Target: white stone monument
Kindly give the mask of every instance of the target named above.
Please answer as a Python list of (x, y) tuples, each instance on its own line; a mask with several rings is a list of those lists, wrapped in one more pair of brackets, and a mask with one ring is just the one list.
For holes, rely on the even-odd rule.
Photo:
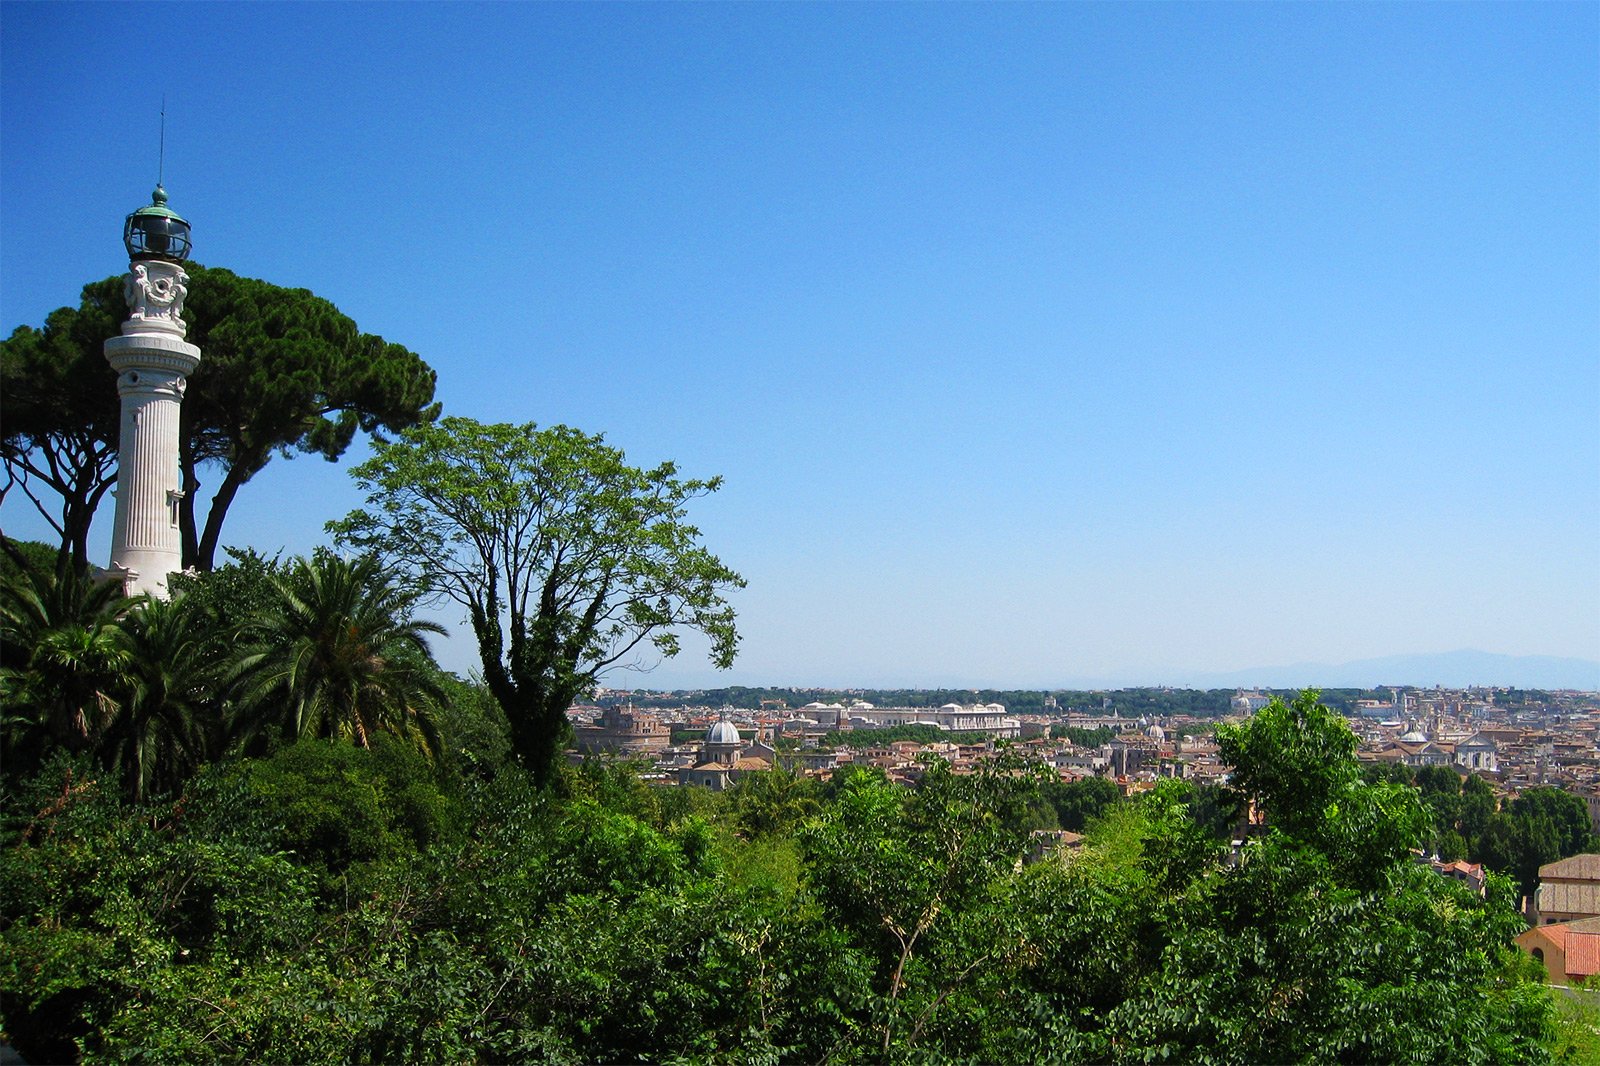
[(130, 312), (119, 336), (106, 340), (103, 352), (118, 376), (121, 411), (119, 461), (110, 570), (121, 577), (129, 595), (144, 593), (166, 600), (168, 575), (182, 569), (180, 503), (183, 493), (179, 465), (179, 416), (187, 378), (200, 361), (200, 349), (184, 340), (187, 328), (181, 316), (189, 278), (181, 266), (189, 252), (189, 224), (166, 207), (166, 191), (158, 184), (149, 205), (128, 216), (124, 236), (131, 266), (123, 288)]

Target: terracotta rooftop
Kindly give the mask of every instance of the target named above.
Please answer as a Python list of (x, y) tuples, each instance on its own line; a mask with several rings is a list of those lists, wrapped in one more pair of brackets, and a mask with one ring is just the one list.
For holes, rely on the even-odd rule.
[(1600, 932), (1569, 932), (1564, 941), (1565, 971), (1570, 976), (1589, 976), (1600, 972)]

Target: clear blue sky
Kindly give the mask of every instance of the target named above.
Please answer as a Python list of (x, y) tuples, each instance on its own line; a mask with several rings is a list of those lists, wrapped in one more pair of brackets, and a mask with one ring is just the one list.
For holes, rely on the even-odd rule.
[[(416, 350), (437, 369), (447, 411), (480, 419), (569, 423), (605, 433), (641, 464), (675, 457), (685, 472), (728, 479), (695, 513), (710, 546), (751, 581), (737, 599), (745, 639), (736, 669), (719, 676), (691, 652), (630, 684), (744, 683), (1049, 685), (1086, 677), (1159, 682), (1186, 672), (1460, 649), (1600, 658), (1600, 5), (366, 5), (0, 4), (0, 331), (37, 323), (89, 281), (124, 270), (119, 226), (154, 184), (160, 97), (167, 97), (166, 188), (193, 225), (197, 260), (326, 295), (363, 327)], [(231, 542), (306, 552), (358, 498), (343, 463), (277, 462), (242, 493), (225, 532)], [(37, 534), (19, 500), (6, 503), (5, 529)]]

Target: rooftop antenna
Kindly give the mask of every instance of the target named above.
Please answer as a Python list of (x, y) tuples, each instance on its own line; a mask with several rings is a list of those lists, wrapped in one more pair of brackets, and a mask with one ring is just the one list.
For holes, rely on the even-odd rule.
[(165, 114), (165, 94), (163, 93), (160, 116), (160, 136), (158, 162), (158, 186), (164, 185), (164, 136)]

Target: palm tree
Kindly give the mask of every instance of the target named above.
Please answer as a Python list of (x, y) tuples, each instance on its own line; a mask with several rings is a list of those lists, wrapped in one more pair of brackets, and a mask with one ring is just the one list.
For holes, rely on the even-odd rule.
[(248, 623), (234, 675), (239, 684), (237, 725), (241, 733), (277, 732), (289, 740), (307, 737), (340, 737), (367, 748), (373, 733), (383, 730), (410, 739), (428, 751), (437, 747), (437, 735), (427, 709), (443, 696), (423, 634), (446, 632), (440, 625), (410, 617), (417, 596), (370, 555), (349, 561), (321, 551), (309, 560), (299, 560), (286, 575), (273, 578), (278, 602)]
[(219, 690), (222, 671), (200, 614), (178, 602), (153, 602), (128, 614), (122, 624), (133, 661), (122, 711), (107, 731), (100, 755), (109, 768), (120, 770), (133, 801), (141, 802), (150, 794), (175, 787), (212, 754), (221, 730)]
[(121, 621), (143, 598), (128, 598), (118, 581), (100, 581), (66, 567), (57, 572), (22, 567), (0, 580), (0, 700), (5, 703), (4, 750), (7, 774), (37, 762), (52, 745), (79, 753), (93, 748), (118, 714), (135, 662)]

